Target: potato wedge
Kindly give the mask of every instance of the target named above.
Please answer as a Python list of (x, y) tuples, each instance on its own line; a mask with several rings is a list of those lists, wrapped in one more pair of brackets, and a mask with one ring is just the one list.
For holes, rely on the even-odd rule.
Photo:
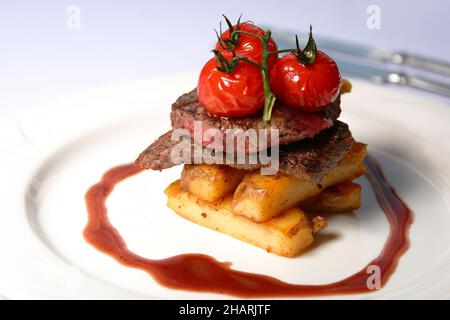
[(355, 183), (349, 182), (343, 182), (327, 188), (317, 195), (303, 201), (299, 205), (300, 208), (306, 212), (323, 213), (343, 213), (352, 212), (358, 209), (361, 205), (361, 186)]
[(302, 201), (320, 193), (326, 187), (345, 181), (350, 181), (364, 173), (365, 169), (363, 161), (365, 154), (365, 145), (360, 143), (354, 143), (353, 147), (347, 155), (323, 178), (319, 184), (314, 184), (309, 181), (280, 173), (270, 176), (261, 176), (257, 170), (246, 174), (242, 181), (237, 188), (233, 196), (232, 209), (235, 213), (246, 217), (256, 222), (265, 222), (275, 217), (283, 211), (296, 205)]
[(166, 188), (165, 192), (168, 197), (168, 207), (172, 209), (181, 216), (193, 222), (206, 227), (226, 234), (254, 245), (281, 256), (290, 257), (296, 256), (310, 246), (314, 239), (314, 233), (326, 226), (324, 219), (320, 217), (316, 217), (311, 221), (305, 213), (299, 208), (292, 208), (286, 211), (277, 217), (265, 223), (256, 223), (242, 216), (236, 215), (231, 211), (232, 194), (214, 203), (201, 200), (189, 193), (182, 190), (179, 181), (176, 181)]
[(235, 190), (245, 175), (245, 171), (233, 168), (223, 165), (208, 165), (204, 164), (196, 165), (185, 164), (181, 176), (181, 186), (183, 190), (191, 193), (199, 199), (212, 202), (216, 201)]
[(341, 96), (343, 94), (350, 93), (352, 89), (352, 85), (350, 81), (347, 79), (342, 79), (341, 88), (340, 87), (340, 92)]

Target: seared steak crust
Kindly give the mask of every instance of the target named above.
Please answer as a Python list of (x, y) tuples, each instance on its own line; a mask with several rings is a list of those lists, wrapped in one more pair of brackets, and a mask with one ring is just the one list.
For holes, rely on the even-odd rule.
[[(328, 171), (332, 169), (350, 149), (354, 141), (349, 130), (348, 125), (340, 121), (336, 121), (334, 126), (323, 131), (314, 138), (309, 138), (287, 145), (280, 146), (279, 151), (279, 170), (284, 173), (307, 179), (317, 184)], [(138, 158), (135, 163), (138, 167), (146, 169), (160, 170), (172, 167), (181, 163), (173, 163), (171, 156), (171, 152), (180, 142), (171, 140), (172, 131), (169, 131), (159, 138), (145, 150), (141, 154)], [(191, 141), (188, 145), (191, 156), (190, 163), (194, 163), (193, 158), (195, 146), (202, 152), (203, 162), (210, 164), (215, 163), (215, 157), (209, 150), (203, 147), (197, 146)], [(247, 170), (253, 170), (270, 164), (264, 164), (259, 161), (255, 164), (246, 163), (242, 164), (236, 164), (237, 154), (235, 154), (230, 158), (234, 159), (232, 163), (225, 163), (229, 166)]]
[[(340, 95), (336, 100), (328, 106), (322, 111), (314, 113), (309, 113), (301, 111), (285, 105), (280, 102), (276, 102), (272, 112), (271, 123), (267, 129), (279, 129), (279, 145), (292, 143), (307, 138), (312, 138), (325, 129), (330, 128), (340, 115)], [(235, 118), (217, 117), (207, 112), (199, 103), (196, 88), (190, 92), (180, 96), (172, 106), (171, 119), (173, 129), (180, 128), (188, 129), (192, 136), (194, 129), (194, 121), (201, 121), (203, 130), (211, 128), (219, 129), (223, 138), (227, 129), (236, 130), (240, 129), (245, 131), (249, 129), (264, 129), (262, 118), (262, 111), (250, 116), (239, 118)], [(212, 142), (204, 140), (201, 145), (207, 146)], [(248, 145), (245, 150), (237, 150), (248, 152)]]
[(305, 139), (301, 141), (280, 147), (280, 171), (287, 174), (309, 179), (316, 183), (320, 181), (325, 174), (336, 166), (346, 153), (349, 152), (354, 141), (348, 126), (345, 122), (337, 121), (333, 127), (322, 132), (312, 139)]

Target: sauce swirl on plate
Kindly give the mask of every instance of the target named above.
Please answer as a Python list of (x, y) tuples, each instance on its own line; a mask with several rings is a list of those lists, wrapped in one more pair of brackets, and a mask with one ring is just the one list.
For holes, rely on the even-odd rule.
[(220, 262), (209, 256), (201, 254), (183, 254), (160, 260), (147, 259), (130, 251), (121, 235), (109, 221), (105, 202), (117, 184), (126, 179), (142, 171), (131, 164), (122, 165), (111, 169), (104, 174), (101, 181), (91, 187), (87, 192), (85, 197), (89, 216), (87, 225), (84, 230), (84, 236), (88, 243), (126, 266), (142, 270), (148, 273), (160, 284), (168, 288), (193, 291), (225, 294), (243, 297), (263, 297), (312, 296), (361, 293), (372, 292), (367, 285), (367, 281), (371, 274), (366, 271), (368, 266), (375, 265), (380, 268), (381, 276), (381, 286), (385, 285), (395, 270), (400, 258), (409, 247), (408, 235), (410, 226), (413, 221), (413, 213), (397, 194), (385, 177), (380, 166), (372, 156), (367, 155), (365, 162), (368, 169), (366, 175), (376, 196), (378, 202), (390, 225), (389, 235), (380, 254), (374, 259), (368, 263), (366, 267), (349, 277), (333, 283), (321, 285), (306, 285), (286, 283), (275, 278), (259, 274), (239, 271), (232, 269), (230, 263)]

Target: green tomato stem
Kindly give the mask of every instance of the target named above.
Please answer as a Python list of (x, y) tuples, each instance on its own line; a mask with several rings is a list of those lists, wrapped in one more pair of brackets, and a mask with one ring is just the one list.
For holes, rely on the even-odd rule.
[(264, 100), (263, 119), (263, 123), (265, 127), (270, 125), (271, 116), (274, 104), (276, 100), (275, 96), (271, 90), (270, 83), (268, 63), (270, 55), (278, 53), (276, 51), (272, 52), (269, 51), (268, 48), (269, 41), (271, 37), (271, 31), (267, 30), (263, 37), (252, 33), (240, 30), (236, 30), (233, 32), (245, 34), (258, 38), (262, 44), (262, 59), (260, 69), (263, 81), (263, 87), (265, 96)]
[(257, 35), (253, 33), (247, 31), (241, 30), (234, 30), (233, 33), (237, 33), (244, 34), (255, 37), (261, 40), (262, 42), (263, 40), (263, 36)]
[(270, 53), (268, 49), (268, 45), (271, 34), (271, 30), (267, 30), (264, 37), (262, 37), (262, 48), (263, 46), (262, 59), (261, 73), (263, 80), (263, 84), (265, 96), (264, 103), (263, 118), (263, 122), (265, 127), (270, 125), (271, 116), (273, 107), (276, 100), (275, 96), (271, 90), (270, 86), (270, 82), (268, 64)]
[(283, 50), (269, 51), (270, 56), (271, 55), (273, 54), (284, 53), (288, 52), (290, 53), (295, 52), (295, 49), (281, 49)]

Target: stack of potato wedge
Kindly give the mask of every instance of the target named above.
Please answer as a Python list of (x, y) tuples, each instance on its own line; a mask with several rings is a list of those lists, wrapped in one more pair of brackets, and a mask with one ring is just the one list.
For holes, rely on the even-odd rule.
[(292, 257), (298, 255), (312, 244), (316, 233), (326, 226), (326, 220), (318, 214), (351, 212), (359, 208), (361, 200), (361, 186), (351, 181), (365, 173), (364, 160), (366, 149), (364, 144), (355, 142), (351, 149), (332, 170), (327, 173), (317, 185), (310, 181), (281, 173), (273, 175), (261, 175), (259, 170), (245, 171), (222, 165), (184, 165), (180, 180), (174, 182), (166, 188), (165, 192), (168, 197), (168, 206), (181, 216), (198, 224), (229, 235), (281, 256)]

